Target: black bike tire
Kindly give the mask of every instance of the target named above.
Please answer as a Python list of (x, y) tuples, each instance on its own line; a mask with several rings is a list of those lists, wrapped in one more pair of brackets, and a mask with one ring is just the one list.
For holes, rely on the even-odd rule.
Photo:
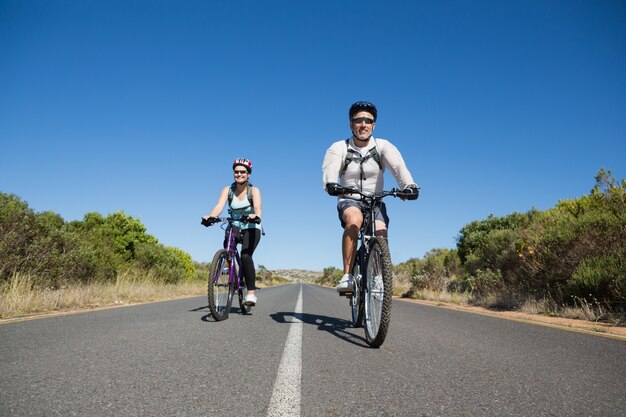
[[(216, 252), (212, 260), (208, 280), (208, 288), (207, 293), (209, 310), (212, 317), (217, 321), (221, 321), (228, 318), (234, 293), (234, 286), (232, 282), (226, 281), (227, 287), (227, 293), (225, 303), (223, 306), (216, 303), (216, 289), (221, 289), (224, 285), (224, 278), (228, 281), (228, 277), (222, 276), (223, 262), (225, 261), (230, 261), (230, 253), (222, 248)], [(219, 272), (220, 276), (220, 280), (216, 284), (215, 278)]]
[(246, 294), (247, 294), (247, 290), (245, 287), (241, 287), (238, 292), (240, 309), (242, 314), (245, 315), (249, 314), (251, 310), (252, 305), (247, 305), (244, 303)]
[(376, 261), (376, 257), (379, 257), (384, 289), (380, 315), (377, 329), (373, 329), (371, 325), (371, 295), (368, 281), (364, 291), (365, 325), (366, 342), (372, 347), (376, 348), (381, 346), (385, 340), (390, 323), (391, 317), (392, 295), (392, 283), (393, 283), (391, 258), (386, 239), (378, 237), (370, 239), (369, 246), (369, 252), (366, 263), (366, 275), (370, 270), (370, 262)]
[[(245, 304), (245, 298), (247, 294), (247, 287), (243, 278), (242, 276), (238, 292), (239, 304), (241, 312), (241, 313), (245, 315), (250, 313), (252, 306), (248, 305)], [(237, 273), (237, 271), (234, 272)]]
[(355, 286), (353, 294), (350, 298), (350, 302), (352, 317), (352, 323), (355, 328), (362, 327), (363, 323), (364, 310), (363, 303), (363, 280), (358, 278), (361, 276), (360, 265), (360, 250), (355, 259), (351, 272), (354, 278)]

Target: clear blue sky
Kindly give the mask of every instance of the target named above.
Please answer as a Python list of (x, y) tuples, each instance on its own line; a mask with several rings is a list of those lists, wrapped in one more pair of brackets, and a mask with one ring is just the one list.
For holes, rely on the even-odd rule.
[[(265, 235), (254, 258), (269, 269), (290, 268), (315, 269), (340, 265), (340, 231), (334, 200), (322, 191), (321, 164), (325, 150), (334, 141), (349, 137), (347, 110), (351, 102), (362, 98), (376, 103), (380, 111), (375, 135), (392, 141), (400, 149), (423, 194), (417, 202), (389, 201), (390, 239), (394, 264), (423, 255), (433, 247), (454, 248), (459, 230), (470, 221), (554, 206), (559, 199), (576, 198), (590, 191), (599, 168), (611, 169), (616, 179), (626, 178), (626, 2), (622, 1), (327, 1), (81, 1), (0, 0), (0, 192), (17, 194), (36, 211), (52, 210), (68, 221), (80, 219), (88, 212), (107, 214), (120, 210), (139, 219), (161, 243), (186, 250), (196, 261), (208, 261), (223, 239), (218, 228), (204, 229), (198, 221), (215, 203), (220, 189), (232, 181), (231, 160), (241, 156), (254, 161), (252, 182), (263, 191)], [(386, 177), (388, 189), (396, 184), (391, 176)]]

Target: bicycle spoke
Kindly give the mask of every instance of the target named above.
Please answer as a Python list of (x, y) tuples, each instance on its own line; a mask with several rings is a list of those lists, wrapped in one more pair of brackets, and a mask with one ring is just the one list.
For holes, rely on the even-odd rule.
[(368, 328), (373, 335), (377, 334), (378, 332), (382, 307), (382, 295), (384, 292), (384, 288), (382, 284), (382, 270), (380, 263), (380, 255), (376, 248), (372, 253), (371, 260), (368, 265), (367, 280), (367, 301), (369, 305), (368, 314)]
[(355, 263), (352, 270), (352, 274), (354, 278), (354, 290), (353, 294), (350, 298), (350, 302), (352, 315), (352, 323), (354, 327), (361, 327), (363, 323), (363, 311), (362, 288), (362, 280), (361, 273), (359, 265), (360, 259), (360, 254), (357, 254), (357, 258), (355, 259)]

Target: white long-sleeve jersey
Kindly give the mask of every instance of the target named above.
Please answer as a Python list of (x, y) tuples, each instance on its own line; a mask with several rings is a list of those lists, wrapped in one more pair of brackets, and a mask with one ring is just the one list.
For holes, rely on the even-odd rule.
[[(372, 136), (368, 144), (362, 151), (363, 156), (371, 148), (376, 147), (381, 159), (383, 170), (381, 170), (377, 162), (372, 158), (367, 159), (363, 164), (362, 173), (360, 164), (354, 161), (347, 166), (345, 173), (341, 174), (346, 160), (348, 146), (357, 151), (361, 149), (355, 146), (353, 138), (349, 139), (347, 147), (345, 140), (335, 142), (328, 148), (324, 157), (322, 168), (323, 176), (323, 188), (329, 183), (338, 183), (345, 187), (354, 187), (364, 192), (379, 192), (384, 190), (384, 169), (389, 169), (398, 183), (399, 189), (403, 190), (410, 185), (416, 185), (398, 149), (387, 140), (378, 138)], [(360, 198), (353, 194), (350, 198)]]

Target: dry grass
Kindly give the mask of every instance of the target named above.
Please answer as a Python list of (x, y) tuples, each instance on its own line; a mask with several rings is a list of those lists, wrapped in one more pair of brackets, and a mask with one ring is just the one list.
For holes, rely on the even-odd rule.
[(469, 305), (471, 300), (470, 301), (470, 296), (466, 293), (454, 293), (443, 291), (436, 291), (425, 289), (421, 290), (418, 290), (412, 293), (410, 298), (428, 301), (432, 301), (455, 304), (462, 305)]
[(397, 274), (394, 278), (394, 295), (406, 298), (435, 302), (449, 303), (461, 306), (476, 306), (495, 311), (508, 311), (547, 317), (556, 317), (608, 324), (612, 326), (624, 326), (626, 322), (626, 314), (622, 311), (618, 311), (603, 303), (596, 300), (590, 301), (579, 299), (575, 299), (577, 305), (571, 306), (557, 304), (554, 300), (547, 298), (542, 300), (524, 299), (514, 294), (489, 294), (476, 298), (467, 293), (440, 291), (435, 291), (427, 289), (416, 289), (408, 279), (403, 279), (402, 274)]
[(184, 296), (201, 295), (206, 294), (206, 282), (197, 280), (174, 285), (154, 283), (149, 277), (140, 278), (130, 273), (120, 274), (114, 283), (102, 284), (72, 285), (55, 290), (41, 289), (35, 289), (33, 278), (27, 275), (17, 274), (7, 283), (0, 287), (0, 318), (4, 319), (54, 311), (59, 311), (115, 305), (121, 305), (142, 302), (165, 300)]
[(409, 278), (408, 274), (402, 274), (394, 273), (393, 278), (393, 296), (397, 296), (402, 297), (406, 295), (412, 289), (412, 284)]
[(258, 288), (263, 288), (292, 283), (292, 281), (286, 279), (279, 276), (273, 276), (270, 278), (266, 278), (259, 280), (257, 277), (256, 286)]
[(619, 311), (606, 304), (594, 299), (590, 301), (578, 298), (574, 298), (575, 306), (555, 306), (551, 299), (535, 303), (538, 305), (537, 312), (539, 314), (553, 315), (566, 318), (606, 323), (617, 326), (623, 326), (626, 322), (626, 313), (623, 311)]
[(470, 300), (470, 296), (466, 293), (462, 293), (442, 291), (436, 291), (428, 289), (415, 289), (409, 274), (400, 272), (402, 273), (394, 273), (393, 290), (393, 296), (429, 301), (436, 301), (457, 304), (469, 304)]

